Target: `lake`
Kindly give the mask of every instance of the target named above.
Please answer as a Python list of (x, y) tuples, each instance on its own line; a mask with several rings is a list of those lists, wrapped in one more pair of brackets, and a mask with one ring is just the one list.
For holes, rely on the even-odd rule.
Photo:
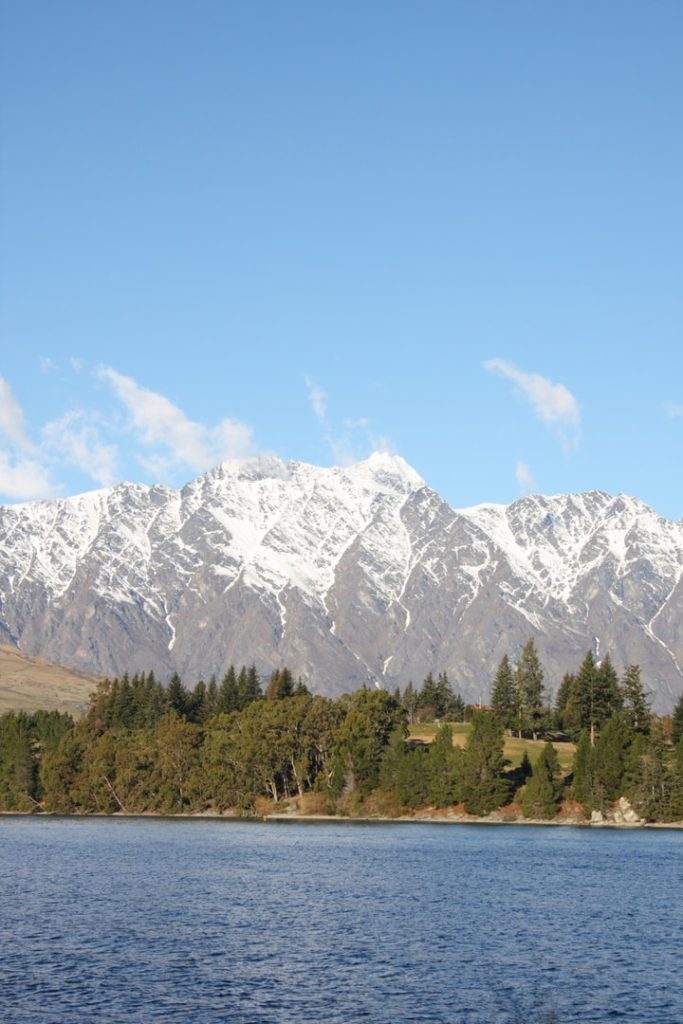
[(0, 1020), (9, 1024), (103, 1024), (107, 1022), (238, 1022), (242, 1024), (409, 1024), (531, 1024), (543, 1022), (680, 1024), (683, 1019), (683, 832), (590, 830), (565, 828), (332, 823), (254, 823), (210, 820), (0, 817)]

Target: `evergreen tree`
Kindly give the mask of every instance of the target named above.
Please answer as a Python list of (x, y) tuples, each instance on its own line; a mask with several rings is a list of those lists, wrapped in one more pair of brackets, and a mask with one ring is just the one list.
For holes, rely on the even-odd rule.
[(501, 660), (494, 678), (490, 702), (504, 727), (508, 729), (513, 728), (516, 700), (515, 695), (515, 684), (513, 672), (508, 655), (506, 653)]
[(560, 771), (557, 753), (553, 745), (548, 742), (544, 747), (533, 769), (532, 775), (526, 786), (521, 798), (522, 811), (525, 817), (546, 819), (554, 817), (559, 808), (563, 786)]
[(644, 759), (648, 748), (647, 734), (642, 733), (634, 733), (632, 741), (625, 755), (622, 783), (623, 795), (635, 806), (640, 802), (642, 792)]
[(670, 820), (675, 821), (683, 821), (683, 738), (681, 738), (676, 746), (670, 768), (670, 778), (669, 782), (670, 796)]
[(597, 667), (597, 682), (596, 705), (600, 723), (606, 723), (611, 716), (623, 709), (623, 700), (617, 673), (613, 666), (610, 656), (606, 654), (602, 659)]
[(557, 692), (555, 700), (555, 722), (558, 729), (563, 730), (566, 728), (567, 710), (570, 703), (572, 690), (574, 683), (574, 676), (570, 673), (566, 673), (563, 677)]
[(505, 803), (509, 796), (510, 788), (504, 774), (503, 741), (503, 730), (495, 715), (482, 711), (473, 713), (472, 728), (464, 754), (462, 789), (463, 801), (466, 812), (478, 815), (485, 815)]
[(421, 719), (435, 719), (439, 717), (440, 703), (440, 696), (436, 682), (431, 671), (425, 678), (419, 694), (418, 703)]
[(209, 716), (207, 700), (207, 687), (203, 680), (199, 680), (195, 686), (193, 691), (188, 695), (188, 699), (186, 707), (186, 717), (190, 721), (197, 724), (203, 724), (207, 720)]
[(217, 713), (222, 714), (226, 714), (240, 709), (240, 697), (237, 678), (234, 666), (230, 665), (223, 677), (217, 695)]
[(639, 665), (631, 665), (626, 668), (621, 685), (621, 693), (629, 723), (633, 731), (639, 733), (649, 733), (650, 717), (650, 708), (641, 679), (641, 671)]
[(213, 674), (209, 680), (206, 691), (206, 699), (207, 721), (218, 713), (219, 699), (219, 692), (216, 678)]
[(457, 721), (461, 720), (464, 712), (464, 703), (459, 694), (454, 693), (446, 672), (440, 672), (436, 684), (436, 705), (437, 717), (441, 719), (448, 719)]
[(450, 725), (444, 724), (439, 729), (429, 748), (427, 769), (428, 773), (428, 799), (430, 804), (436, 807), (444, 807), (457, 802), (461, 796), (463, 761), (462, 751), (453, 742), (453, 734)]
[(190, 703), (190, 696), (188, 691), (182, 682), (178, 673), (174, 673), (170, 681), (166, 691), (166, 699), (169, 710), (174, 711), (179, 717), (185, 717)]
[(592, 747), (600, 729), (613, 713), (621, 709), (622, 703), (617, 677), (608, 655), (603, 659), (600, 665), (596, 665), (592, 651), (589, 651), (574, 679), (566, 715), (575, 733), (584, 729), (588, 730)]
[(683, 692), (682, 692), (674, 710), (672, 721), (672, 738), (674, 745), (679, 745), (678, 744), (683, 736)]
[(529, 729), (532, 733), (533, 739), (536, 739), (544, 714), (543, 702), (544, 704), (543, 672), (537, 650), (534, 642), (531, 638), (525, 645), (522, 651), (515, 675), (516, 701), (521, 730)]
[(29, 810), (36, 806), (38, 794), (38, 767), (34, 751), (36, 730), (34, 720), (24, 712), (10, 712), (0, 717), (0, 808), (7, 810)]
[(280, 669), (276, 669), (272, 672), (267, 686), (265, 692), (265, 698), (268, 700), (280, 700), (293, 696), (294, 688), (292, 673), (287, 667)]
[(296, 684), (293, 691), (293, 696), (312, 696), (311, 692), (305, 684), (301, 676), (299, 676)]
[(345, 766), (346, 784), (350, 792), (357, 788), (362, 792), (368, 792), (377, 785), (382, 755), (392, 733), (398, 728), (406, 732), (405, 714), (400, 704), (386, 691), (359, 690), (345, 702), (348, 709), (338, 733), (338, 748)]
[(593, 768), (593, 749), (591, 745), (590, 734), (586, 729), (580, 734), (573, 760), (572, 770), (573, 778), (573, 789), (574, 797), (587, 810), (592, 810), (594, 805)]
[(392, 732), (381, 756), (378, 781), (381, 788), (394, 793), (398, 802), (405, 807), (414, 807), (423, 806), (427, 801), (427, 754), (422, 748), (410, 749), (405, 742), (403, 727), (399, 727)]
[(414, 687), (412, 681), (409, 681), (402, 696), (401, 701), (402, 705), (405, 710), (407, 717), (408, 724), (413, 724), (417, 719), (417, 715), (419, 707), (419, 696)]
[(637, 808), (646, 819), (651, 821), (666, 820), (670, 813), (671, 808), (670, 777), (667, 760), (667, 751), (663, 729), (660, 722), (654, 721), (641, 758), (641, 778), (635, 801)]
[(254, 664), (247, 668), (242, 668), (239, 675), (238, 682), (239, 708), (244, 709), (252, 703), (263, 698), (263, 694), (260, 683), (258, 673)]
[(624, 715), (620, 713), (612, 715), (605, 724), (593, 748), (592, 765), (593, 806), (603, 811), (622, 794), (627, 755), (632, 739), (632, 734)]

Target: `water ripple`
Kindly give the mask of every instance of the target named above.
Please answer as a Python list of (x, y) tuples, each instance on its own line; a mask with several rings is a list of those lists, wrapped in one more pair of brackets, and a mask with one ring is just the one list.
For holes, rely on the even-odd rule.
[(538, 1010), (554, 1011), (560, 1023), (680, 1024), (683, 1019), (683, 989), (679, 967), (683, 935), (682, 834), (413, 826), (285, 825), (137, 819), (6, 819), (0, 821), (2, 928), (0, 932), (0, 1019), (16, 1024), (149, 1024), (233, 1024), (505, 1024), (532, 1023)]

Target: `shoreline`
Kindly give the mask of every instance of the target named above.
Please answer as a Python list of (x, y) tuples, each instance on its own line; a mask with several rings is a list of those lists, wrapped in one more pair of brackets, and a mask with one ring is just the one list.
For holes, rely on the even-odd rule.
[(1, 810), (0, 817), (12, 817), (46, 819), (68, 818), (79, 819), (89, 818), (100, 819), (159, 819), (185, 821), (196, 820), (208, 820), (257, 824), (321, 824), (368, 825), (406, 824), (448, 826), (469, 825), (539, 827), (637, 831), (642, 830), (664, 830), (683, 831), (683, 821), (671, 822), (618, 822), (612, 821), (594, 822), (575, 819), (556, 820), (515, 818), (509, 819), (455, 815), (437, 817), (432, 815), (387, 817), (383, 816), (349, 816), (314, 814), (283, 813), (240, 815), (232, 813), (204, 812), (169, 814), (154, 812), (77, 813), (65, 814), (37, 811), (15, 811)]

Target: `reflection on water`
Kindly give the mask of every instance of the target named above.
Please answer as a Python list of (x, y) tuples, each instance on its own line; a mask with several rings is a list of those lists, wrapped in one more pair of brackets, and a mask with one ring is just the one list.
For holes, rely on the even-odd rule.
[(680, 965), (683, 946), (683, 832), (627, 832), (476, 826), (255, 824), (206, 820), (5, 818), (0, 820), (0, 1020), (18, 1024), (98, 1024), (106, 1022), (239, 1022), (243, 1024), (404, 1024), (532, 1024), (536, 1022), (682, 1024), (683, 988)]

